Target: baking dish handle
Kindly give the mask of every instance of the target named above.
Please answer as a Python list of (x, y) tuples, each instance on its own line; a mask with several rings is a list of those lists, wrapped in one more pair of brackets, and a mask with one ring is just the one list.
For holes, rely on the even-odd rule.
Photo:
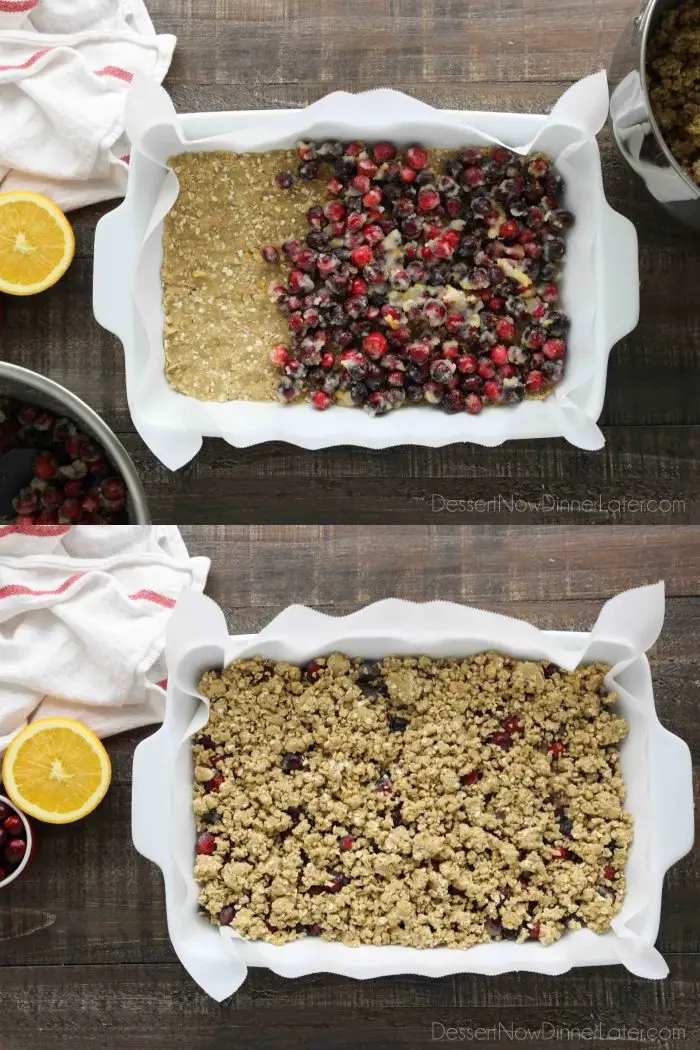
[(132, 839), (138, 852), (163, 869), (165, 861), (167, 842), (167, 822), (161, 816), (169, 811), (169, 799), (170, 795), (167, 772), (168, 765), (164, 758), (164, 728), (161, 728), (137, 746), (134, 754), (132, 772)]
[(651, 740), (652, 797), (658, 803), (659, 811), (656, 815), (655, 826), (660, 830), (657, 845), (659, 866), (663, 874), (692, 849), (694, 838), (694, 799), (691, 755), (687, 744), (660, 725)]
[[(603, 279), (602, 296), (604, 305), (605, 343), (610, 349), (621, 339), (635, 329), (639, 321), (640, 309), (639, 274), (639, 254), (637, 232), (631, 221), (608, 206), (602, 223), (603, 243)], [(637, 279), (630, 280), (630, 273)]]
[(132, 276), (134, 261), (134, 250), (131, 226), (126, 217), (127, 204), (123, 203), (103, 217), (97, 224), (94, 245), (93, 312), (100, 325), (124, 341), (124, 326), (131, 313), (131, 308), (128, 300), (129, 290), (133, 285)]

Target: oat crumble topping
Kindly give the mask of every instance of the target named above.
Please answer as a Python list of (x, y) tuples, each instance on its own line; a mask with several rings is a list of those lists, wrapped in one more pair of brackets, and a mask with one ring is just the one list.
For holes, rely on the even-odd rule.
[(665, 13), (649, 47), (649, 90), (654, 113), (665, 140), (678, 162), (694, 182), (700, 185), (700, 7), (696, 0), (686, 0)]
[(592, 664), (568, 673), (549, 665), (486, 652), (466, 659), (388, 658), (378, 662), (351, 660), (340, 653), (313, 661), (305, 668), (258, 658), (235, 661), (225, 670), (206, 672), (199, 688), (210, 701), (210, 722), (194, 742), (194, 809), (198, 828), (194, 877), (200, 885), (200, 907), (213, 923), (232, 925), (243, 937), (281, 944), (309, 934), (344, 943), (462, 947), (505, 938), (553, 943), (568, 929), (607, 930), (625, 895), (624, 869), (632, 836), (632, 819), (624, 810), (625, 787), (620, 773), (618, 745), (627, 732), (626, 722), (611, 710), (615, 698), (602, 684), (607, 667)]

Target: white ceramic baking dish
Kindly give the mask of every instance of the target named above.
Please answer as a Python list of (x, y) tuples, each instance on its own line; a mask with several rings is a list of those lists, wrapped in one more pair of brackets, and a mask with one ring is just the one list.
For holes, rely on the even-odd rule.
[[(240, 401), (221, 403), (199, 401), (171, 390), (164, 377), (160, 267), (162, 256), (162, 225), (153, 218), (167, 171), (145, 148), (133, 147), (128, 190), (124, 203), (99, 221), (95, 237), (94, 311), (99, 323), (119, 337), (124, 345), (128, 402), (135, 426), (154, 453), (173, 470), (195, 456), (205, 436), (220, 436), (238, 448), (269, 440), (284, 440), (311, 450), (340, 444), (376, 448), (405, 444), (439, 446), (464, 440), (492, 446), (510, 439), (563, 437), (582, 448), (601, 448), (604, 439), (596, 424), (604, 402), (608, 356), (613, 345), (636, 326), (639, 314), (638, 246), (634, 225), (609, 207), (603, 189), (600, 156), (595, 138), (601, 106), (580, 127), (572, 117), (555, 126), (562, 154), (567, 157), (567, 143), (577, 135), (580, 147), (567, 160), (579, 186), (576, 209), (580, 220), (570, 237), (570, 259), (577, 254), (577, 267), (569, 261), (563, 282), (563, 304), (572, 319), (568, 371), (563, 384), (551, 397), (470, 416), (467, 412), (451, 416), (426, 406), (412, 407), (375, 420), (357, 409), (336, 407), (323, 414), (308, 406)], [(310, 120), (308, 131), (341, 137), (392, 138), (400, 144), (414, 135), (429, 144), (433, 127), (433, 142), (456, 143), (460, 128), (466, 129), (461, 144), (474, 140), (474, 131), (517, 148), (530, 143), (551, 118), (540, 115), (436, 110), (396, 92), (380, 91), (357, 95), (332, 95), (321, 101), (333, 105), (332, 113), (350, 113), (344, 121)], [(143, 143), (166, 139), (178, 153), (196, 141), (203, 150), (217, 148), (216, 136), (238, 136), (241, 142), (261, 127), (270, 142), (288, 146), (286, 127), (301, 111), (272, 110), (172, 115), (170, 128), (148, 127)], [(599, 75), (578, 83), (577, 114), (589, 93), (602, 101), (603, 120), (607, 103), (605, 80)], [(567, 383), (581, 369), (584, 377), (567, 390)], [(392, 123), (393, 112), (403, 113), (403, 122)], [(574, 88), (559, 102), (572, 102)], [(582, 271), (584, 280), (571, 276)], [(163, 94), (152, 99), (156, 107)]]
[[(334, 618), (297, 605), (286, 610), (259, 635), (228, 635), (223, 614), (211, 600), (194, 593), (181, 599), (169, 626), (167, 648), (169, 678), (164, 725), (136, 749), (133, 770), (132, 838), (138, 851), (162, 868), (169, 930), (176, 953), (196, 981), (214, 998), (225, 999), (243, 982), (248, 966), (265, 966), (288, 978), (315, 972), (332, 972), (358, 978), (405, 973), (438, 976), (461, 972), (493, 974), (521, 969), (555, 975), (574, 967), (623, 963), (634, 973), (648, 977), (664, 977), (668, 968), (653, 945), (658, 934), (663, 880), (667, 869), (690, 850), (694, 834), (692, 772), (688, 746), (661, 726), (656, 715), (650, 669), (644, 650), (654, 641), (663, 618), (663, 590), (660, 585), (622, 594), (606, 604), (592, 633), (542, 631), (521, 622), (446, 602), (422, 605), (390, 599), (367, 607), (349, 616)], [(600, 660), (615, 665), (614, 687), (620, 692), (619, 711), (628, 721), (629, 733), (621, 748), (622, 771), (628, 788), (627, 806), (635, 822), (635, 836), (626, 871), (628, 890), (622, 913), (613, 921), (614, 929), (601, 936), (586, 930), (568, 932), (554, 944), (500, 942), (466, 949), (348, 946), (307, 938), (282, 946), (242, 940), (229, 929), (222, 932), (198, 914), (197, 887), (191, 874), (196, 832), (192, 806), (192, 758), (188, 737), (204, 725), (208, 716), (203, 699), (197, 697), (197, 684), (204, 670), (226, 666), (233, 658), (258, 654), (301, 663), (336, 650), (372, 659), (391, 654), (465, 655), (496, 647), (513, 655), (555, 660), (563, 667)], [(650, 614), (638, 610), (645, 602)]]

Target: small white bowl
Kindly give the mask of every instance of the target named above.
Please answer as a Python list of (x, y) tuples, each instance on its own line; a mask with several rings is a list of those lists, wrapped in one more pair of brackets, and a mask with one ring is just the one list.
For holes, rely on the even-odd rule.
[(18, 816), (23, 824), (25, 832), (27, 845), (23, 859), (17, 867), (7, 875), (5, 879), (0, 882), (0, 890), (5, 889), (24, 872), (35, 849), (36, 843), (29, 820), (16, 806), (10, 799), (0, 794), (0, 803), (4, 803), (12, 813)]

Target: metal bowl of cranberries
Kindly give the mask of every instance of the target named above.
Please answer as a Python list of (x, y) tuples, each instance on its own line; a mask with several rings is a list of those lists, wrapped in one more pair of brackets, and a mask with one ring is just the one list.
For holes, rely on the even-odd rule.
[(0, 890), (5, 889), (21, 875), (26, 868), (36, 847), (36, 842), (29, 820), (4, 796), (0, 794)]
[(123, 446), (104, 421), (85, 403), (65, 388), (42, 375), (12, 364), (0, 362), (0, 522), (19, 522), (38, 525), (59, 523), (82, 524), (151, 524), (145, 493), (134, 465)]

